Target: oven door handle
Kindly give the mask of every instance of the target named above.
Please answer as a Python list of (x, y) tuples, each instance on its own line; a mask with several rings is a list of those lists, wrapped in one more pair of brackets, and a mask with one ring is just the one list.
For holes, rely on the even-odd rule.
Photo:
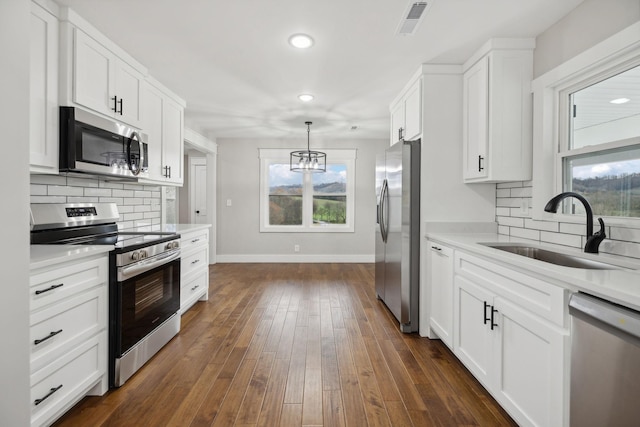
[(121, 282), (145, 272), (180, 258), (180, 250), (178, 250), (165, 253), (152, 258), (146, 259), (124, 267), (119, 267), (117, 273), (117, 280)]

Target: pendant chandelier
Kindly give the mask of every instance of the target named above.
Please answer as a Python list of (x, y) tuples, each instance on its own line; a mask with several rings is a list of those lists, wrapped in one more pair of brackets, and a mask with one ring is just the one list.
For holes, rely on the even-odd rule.
[(298, 172), (310, 172), (315, 173), (326, 172), (326, 153), (317, 151), (310, 150), (309, 139), (311, 121), (304, 122), (307, 126), (307, 150), (294, 151), (290, 153), (290, 170)]

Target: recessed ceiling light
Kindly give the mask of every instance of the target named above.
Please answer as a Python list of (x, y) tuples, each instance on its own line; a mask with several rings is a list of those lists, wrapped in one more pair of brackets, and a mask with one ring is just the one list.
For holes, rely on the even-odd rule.
[(314, 44), (314, 40), (309, 36), (305, 34), (295, 34), (289, 37), (289, 43), (296, 48), (305, 49), (310, 47)]
[(301, 101), (306, 102), (312, 101), (314, 98), (314, 96), (310, 94), (301, 94), (297, 96)]
[(628, 98), (618, 98), (610, 101), (609, 102), (613, 104), (623, 104), (628, 102), (631, 100)]

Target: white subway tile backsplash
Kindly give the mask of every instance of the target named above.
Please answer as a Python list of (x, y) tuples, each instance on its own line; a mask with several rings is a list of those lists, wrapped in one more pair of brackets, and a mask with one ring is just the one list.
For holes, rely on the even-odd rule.
[(512, 227), (524, 227), (524, 219), (522, 218), (506, 217), (497, 217), (497, 221), (499, 225), (511, 226)]
[(540, 240), (540, 231), (536, 230), (523, 228), (511, 227), (510, 232), (511, 236), (523, 238), (535, 240)]
[(84, 189), (81, 187), (62, 186), (56, 185), (48, 186), (47, 194), (54, 196), (58, 195), (61, 196), (83, 196)]
[(133, 183), (113, 182), (90, 178), (61, 176), (55, 175), (31, 175), (31, 203), (78, 203), (87, 202), (116, 203), (120, 214), (118, 225), (119, 229), (130, 228), (139, 225), (155, 225), (161, 223), (161, 195), (162, 187), (155, 185), (140, 185)]
[(573, 235), (560, 233), (556, 233), (541, 231), (540, 234), (540, 240), (544, 242), (552, 243), (566, 246), (577, 247), (579, 248), (583, 246), (582, 243), (582, 239), (580, 235)]
[[(500, 183), (496, 184), (496, 219), (498, 223), (498, 233), (501, 234), (559, 244), (578, 248), (582, 248), (586, 240), (586, 227), (584, 223), (560, 223), (556, 221), (539, 221), (531, 219), (533, 181), (525, 181), (523, 182)], [(640, 258), (640, 229), (616, 226), (606, 227), (607, 238), (600, 244), (600, 252), (629, 257)], [(525, 214), (522, 210), (523, 201), (527, 203), (528, 208)], [(598, 224), (594, 219), (594, 231), (600, 230)]]
[(560, 233), (572, 234), (577, 235), (586, 235), (586, 223), (582, 224), (570, 223), (559, 223), (559, 227)]
[(115, 197), (134, 197), (135, 192), (132, 190), (125, 190), (113, 189), (112, 192), (112, 196)]
[(38, 184), (31, 184), (30, 187), (30, 192), (31, 196), (36, 196), (47, 195), (47, 187), (46, 185)]
[(84, 188), (84, 195), (87, 196), (95, 196), (99, 197), (103, 196), (106, 197), (110, 197), (112, 194), (112, 190), (107, 188), (100, 188), (96, 187), (92, 187)]
[(66, 185), (67, 178), (65, 176), (55, 175), (30, 175), (31, 183), (32, 184), (58, 185)]
[(532, 197), (532, 187), (522, 187), (520, 188), (513, 188), (509, 191), (511, 191), (511, 197)]
[(510, 216), (511, 214), (511, 209), (507, 207), (496, 207), (496, 216)]
[(559, 228), (559, 223), (552, 221), (541, 221), (529, 219), (525, 219), (525, 227), (531, 229), (546, 231), (554, 232), (558, 232)]
[(34, 204), (39, 203), (66, 203), (66, 197), (64, 196), (31, 196), (30, 199), (30, 203)]
[(503, 189), (497, 189), (496, 192), (496, 197), (499, 198), (506, 198), (511, 197), (511, 189), (507, 188)]
[(523, 185), (523, 183), (519, 181), (514, 181), (516, 182), (512, 182), (498, 183), (496, 188), (498, 189), (505, 188), (522, 187)]

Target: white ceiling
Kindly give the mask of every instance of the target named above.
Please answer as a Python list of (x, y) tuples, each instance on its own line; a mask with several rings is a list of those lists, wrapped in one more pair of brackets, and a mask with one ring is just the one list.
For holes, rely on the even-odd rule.
[[(387, 138), (389, 134), (389, 104), (422, 63), (462, 63), (490, 37), (535, 37), (578, 5), (583, 0), (434, 0), (416, 33), (408, 36), (395, 35), (398, 25), (410, 2), (402, 0), (125, 0), (57, 0), (59, 4), (68, 5), (147, 67), (151, 75), (186, 100), (185, 124), (209, 137), (306, 137), (305, 120), (313, 121), (312, 131), (317, 137), (348, 138)], [(317, 42), (310, 50), (299, 50), (287, 45), (288, 36), (300, 32), (310, 34)], [(316, 99), (305, 105), (296, 98), (299, 93), (313, 93)]]

